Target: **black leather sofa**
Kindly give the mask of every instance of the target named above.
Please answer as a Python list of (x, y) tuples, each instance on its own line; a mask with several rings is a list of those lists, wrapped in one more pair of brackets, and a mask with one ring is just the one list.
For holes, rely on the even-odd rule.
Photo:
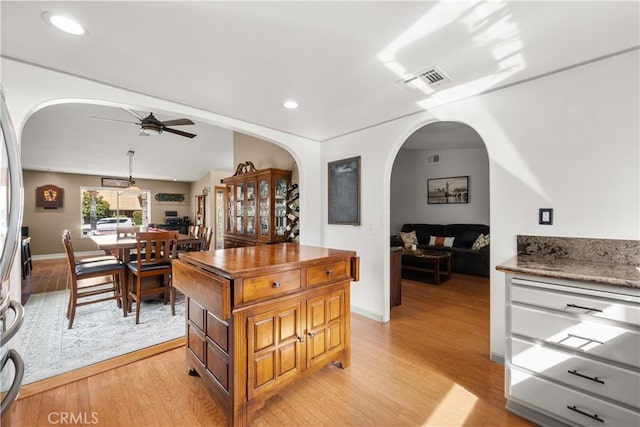
[[(472, 250), (471, 247), (480, 234), (488, 235), (491, 232), (489, 226), (478, 224), (451, 224), (447, 225), (437, 224), (404, 224), (401, 230), (403, 232), (408, 232), (415, 231), (418, 241), (418, 247), (426, 249), (452, 252), (451, 260), (452, 266), (452, 272), (489, 277), (490, 271), (489, 245), (486, 246), (479, 250)], [(428, 246), (430, 236), (451, 237), (455, 238), (452, 247), (444, 247)], [(403, 246), (403, 242), (399, 235), (391, 237), (391, 246)]]

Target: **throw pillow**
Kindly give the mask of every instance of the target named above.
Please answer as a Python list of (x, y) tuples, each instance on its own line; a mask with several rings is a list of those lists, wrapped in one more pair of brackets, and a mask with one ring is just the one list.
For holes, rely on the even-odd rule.
[(473, 244), (471, 249), (474, 250), (479, 250), (486, 246), (490, 245), (490, 236), (489, 234), (485, 235), (481, 233), (478, 237)]
[(400, 236), (404, 244), (404, 248), (409, 248), (413, 245), (417, 245), (418, 243), (417, 237), (415, 231), (410, 231), (412, 232), (400, 232)]
[(429, 244), (430, 246), (445, 247), (452, 247), (455, 237), (430, 236)]

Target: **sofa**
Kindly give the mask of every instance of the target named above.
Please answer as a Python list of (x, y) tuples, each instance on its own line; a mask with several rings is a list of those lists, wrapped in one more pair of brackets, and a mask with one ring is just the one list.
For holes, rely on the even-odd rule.
[[(489, 257), (489, 243), (477, 250), (471, 248), (481, 234), (486, 236), (488, 242), (490, 230), (489, 226), (478, 224), (404, 224), (400, 233), (408, 233), (415, 231), (417, 239), (417, 247), (426, 249), (451, 252), (451, 266), (452, 272), (457, 273), (489, 277), (490, 272)], [(452, 247), (429, 245), (431, 236), (440, 237), (454, 237)], [(391, 246), (405, 246), (405, 242), (401, 239), (401, 235), (391, 236)]]

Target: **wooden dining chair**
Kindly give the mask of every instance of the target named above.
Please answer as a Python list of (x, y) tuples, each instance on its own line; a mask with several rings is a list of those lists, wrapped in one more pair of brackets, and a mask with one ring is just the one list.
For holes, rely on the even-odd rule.
[(202, 227), (202, 229), (200, 233), (200, 237), (202, 242), (200, 250), (205, 251), (209, 251), (213, 234), (213, 228), (211, 227)]
[(76, 260), (69, 233), (62, 232), (62, 241), (66, 252), (70, 279), (68, 308), (67, 306), (68, 329), (72, 328), (77, 307), (113, 299), (117, 300), (117, 306), (123, 308), (123, 315), (127, 317), (126, 288), (126, 267), (119, 259), (113, 259), (95, 260), (82, 262)]
[[(140, 232), (136, 234), (136, 250), (139, 255), (137, 259), (127, 264), (131, 276), (129, 281), (128, 296), (129, 312), (132, 301), (136, 301), (136, 324), (139, 324), (140, 312), (140, 303), (146, 296), (163, 293), (166, 305), (168, 295), (171, 306), (171, 314), (175, 316), (175, 291), (171, 284), (172, 261), (177, 255), (178, 231), (166, 231), (164, 232)], [(155, 282), (149, 283), (147, 278), (155, 278)]]

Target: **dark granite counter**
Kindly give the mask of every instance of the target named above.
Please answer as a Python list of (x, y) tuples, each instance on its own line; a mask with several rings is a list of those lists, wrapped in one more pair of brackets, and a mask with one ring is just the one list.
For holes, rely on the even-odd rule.
[(519, 273), (544, 277), (573, 280), (630, 287), (640, 288), (640, 241), (630, 240), (567, 238), (538, 236), (518, 236), (518, 255), (502, 264), (495, 266), (497, 270), (510, 273)]

